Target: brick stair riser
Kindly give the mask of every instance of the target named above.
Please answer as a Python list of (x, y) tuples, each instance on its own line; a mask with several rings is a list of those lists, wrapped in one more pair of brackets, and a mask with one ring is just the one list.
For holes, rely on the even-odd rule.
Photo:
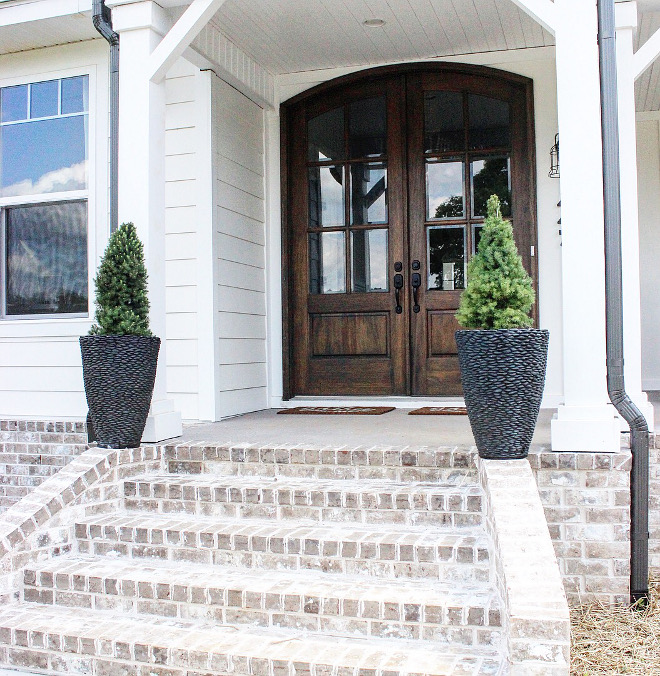
[(358, 598), (311, 596), (300, 593), (269, 593), (218, 587), (200, 587), (175, 584), (151, 583), (123, 578), (103, 578), (26, 570), (24, 596), (26, 602), (67, 607), (117, 611), (126, 614), (143, 614), (182, 619), (196, 619), (227, 624), (247, 624), (266, 627), (285, 627), (311, 631), (355, 634), (385, 638), (425, 639), (461, 645), (492, 645), (501, 639), (501, 616), (499, 607), (487, 601), (479, 605), (461, 605), (457, 603), (438, 606), (389, 602), (385, 600), (368, 600), (356, 589)]
[[(61, 637), (61, 648), (53, 644), (52, 650), (14, 645), (8, 648), (0, 647), (0, 662), (19, 669), (26, 668), (47, 674), (90, 674), (94, 676), (425, 676), (425, 674), (391, 669), (348, 667), (326, 664), (312, 664), (301, 659), (279, 660), (209, 653), (203, 650), (184, 650), (170, 649), (166, 646), (155, 646), (106, 640), (79, 639), (77, 644), (73, 644), (72, 637)], [(489, 658), (480, 660), (482, 667), (477, 672), (474, 658), (465, 657), (465, 669), (453, 665), (444, 670), (442, 665), (434, 672), (446, 676), (479, 674), (485, 676), (503, 676), (504, 672), (497, 659)], [(50, 638), (50, 634), (45, 636), (31, 631), (28, 639), (31, 645), (41, 645), (42, 637)], [(100, 652), (98, 657), (93, 655), (92, 650)]]
[(422, 481), (443, 481), (462, 476), (476, 477), (475, 452), (463, 449), (403, 450), (354, 449), (350, 450), (320, 450), (297, 448), (233, 448), (221, 446), (163, 446), (163, 456), (169, 473), (198, 474), (203, 473), (254, 476), (274, 476), (327, 479), (389, 479), (403, 482)]
[[(97, 623), (86, 621), (86, 615), (82, 622), (75, 622), (72, 628), (56, 628), (48, 620), (41, 622), (31, 617), (0, 624), (0, 660), (5, 664), (39, 670), (43, 672), (91, 674), (99, 676), (237, 676), (419, 676), (423, 674), (483, 676), (498, 676), (504, 673), (500, 660), (485, 652), (475, 655), (461, 655), (460, 646), (452, 654), (426, 650), (418, 659), (411, 654), (415, 649), (409, 646), (407, 654), (399, 652), (390, 640), (385, 640), (364, 650), (363, 645), (345, 644), (340, 637), (320, 644), (313, 642), (311, 652), (306, 650), (307, 639), (303, 634), (279, 641), (271, 639), (262, 649), (258, 635), (243, 636), (231, 627), (205, 627), (201, 633), (192, 625), (179, 626), (163, 624), (156, 625), (147, 632), (147, 640), (135, 638), (136, 626), (115, 616), (110, 621)], [(405, 667), (412, 658), (417, 669)]]
[(480, 513), (466, 512), (438, 512), (414, 510), (371, 510), (361, 509), (308, 507), (299, 505), (272, 505), (220, 503), (138, 499), (127, 498), (124, 505), (130, 510), (164, 514), (183, 514), (224, 518), (246, 518), (273, 519), (278, 521), (295, 520), (309, 520), (322, 523), (396, 524), (418, 526), (425, 524), (450, 529), (472, 528), (483, 524), (483, 518)]
[(78, 551), (83, 554), (126, 556), (136, 559), (153, 559), (255, 568), (299, 570), (319, 570), (325, 572), (374, 576), (385, 578), (425, 578), (450, 582), (487, 582), (490, 578), (488, 549), (477, 544), (460, 543), (454, 546), (441, 546), (437, 547), (349, 541), (323, 541), (305, 538), (231, 535), (220, 533), (121, 527), (76, 524)]
[(457, 529), (474, 527), (483, 523), (481, 495), (470, 495), (468, 490), (449, 492), (421, 490), (417, 493), (407, 494), (365, 492), (361, 493), (318, 490), (278, 489), (191, 486), (160, 482), (128, 481), (124, 485), (125, 505), (127, 509), (164, 514), (186, 514), (227, 518), (272, 518), (278, 520), (300, 519), (322, 522), (368, 523), (393, 523), (411, 525), (427, 524)]
[(461, 470), (439, 467), (347, 466), (289, 464), (277, 464), (263, 465), (255, 463), (181, 461), (167, 461), (167, 471), (176, 474), (210, 474), (253, 477), (286, 477), (324, 479), (350, 479), (357, 480), (380, 479), (402, 482), (444, 482), (453, 478), (466, 476), (476, 479), (476, 470)]

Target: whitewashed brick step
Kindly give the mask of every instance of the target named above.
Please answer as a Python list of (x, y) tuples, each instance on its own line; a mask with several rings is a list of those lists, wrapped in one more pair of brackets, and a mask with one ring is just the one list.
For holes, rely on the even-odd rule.
[(249, 517), (283, 519), (305, 519), (322, 522), (431, 524), (459, 529), (479, 525), (482, 521), (482, 490), (468, 477), (460, 475), (452, 481), (427, 483), (399, 483), (381, 480), (331, 480), (276, 477), (271, 478), (206, 475), (170, 475), (161, 476), (147, 475), (124, 481), (125, 504), (127, 508), (162, 513), (183, 513), (219, 517)]
[(222, 445), (199, 442), (194, 444), (166, 445), (161, 447), (169, 472), (191, 474), (211, 473), (216, 474), (236, 474), (246, 476), (277, 476), (314, 477), (324, 479), (390, 479), (401, 482), (428, 481), (448, 481), (465, 475), (476, 477), (476, 451), (472, 449), (444, 447), (438, 448), (369, 448), (365, 447), (316, 449), (298, 446), (280, 446)]
[(62, 606), (114, 610), (134, 615), (139, 613), (184, 619), (202, 619), (227, 624), (235, 623), (394, 638), (424, 639), (451, 644), (474, 645), (496, 645), (501, 639), (501, 606), (497, 594), (485, 585), (458, 586), (412, 580), (383, 580), (336, 576), (312, 571), (249, 571), (226, 568), (153, 562), (139, 566), (127, 559), (75, 557), (57, 559), (25, 568), (25, 601)]
[(359, 574), (380, 577), (426, 578), (458, 582), (488, 581), (490, 575), (489, 564), (488, 539), (480, 529), (463, 529), (458, 533), (430, 527), (400, 526), (396, 524), (373, 524), (365, 525), (343, 524), (321, 525), (253, 519), (212, 519), (207, 517), (163, 515), (138, 512), (138, 513), (98, 515), (77, 521), (75, 527), (79, 553), (123, 555), (138, 559), (146, 558), (269, 569), (316, 569), (334, 573)]
[(433, 674), (437, 676), (491, 676), (504, 674), (501, 656), (493, 648), (437, 647), (428, 642), (337, 637), (284, 630), (221, 626), (188, 621), (156, 618), (136, 618), (82, 609), (48, 607), (29, 604), (0, 609), (0, 661), (5, 665), (28, 667), (45, 672), (124, 676), (150, 676), (154, 674), (172, 676), (248, 675), (253, 676), (361, 676), (394, 676), (400, 674)]

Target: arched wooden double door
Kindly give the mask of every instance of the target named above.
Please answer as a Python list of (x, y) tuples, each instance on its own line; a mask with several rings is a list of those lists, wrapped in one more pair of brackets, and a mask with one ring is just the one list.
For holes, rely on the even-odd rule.
[(327, 84), (283, 104), (284, 258), (285, 395), (450, 395), (462, 393), (453, 331), (458, 328), (454, 316), (466, 278), (467, 265), (477, 246), (488, 196), (499, 194), (505, 215), (511, 217), (517, 244), (529, 273), (536, 279), (534, 251), (536, 240), (531, 83), (528, 79), (488, 69), (447, 65), (412, 68), (382, 68)]

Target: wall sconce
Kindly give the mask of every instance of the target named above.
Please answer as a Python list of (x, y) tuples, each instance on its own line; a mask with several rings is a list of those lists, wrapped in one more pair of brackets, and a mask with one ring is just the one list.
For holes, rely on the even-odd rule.
[(555, 136), (555, 142), (550, 151), (550, 170), (548, 176), (552, 178), (560, 178), (559, 151), (559, 136), (558, 132)]

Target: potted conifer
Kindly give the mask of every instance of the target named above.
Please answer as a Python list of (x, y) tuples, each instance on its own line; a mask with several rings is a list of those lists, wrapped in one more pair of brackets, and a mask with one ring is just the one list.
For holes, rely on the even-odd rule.
[(456, 316), (459, 324), (467, 329), (456, 332), (460, 368), (467, 412), (480, 456), (484, 458), (510, 459), (527, 457), (540, 407), (545, 379), (549, 331), (531, 328), (533, 321), (529, 314), (535, 298), (532, 282), (524, 267), (515, 245), (511, 224), (501, 217), (499, 198), (494, 194), (488, 201), (488, 209), (477, 253), (468, 265), (468, 283)]
[(111, 236), (95, 279), (96, 297), (95, 322), (87, 336), (80, 337), (85, 392), (92, 424), (99, 446), (109, 448), (139, 447), (149, 410), (155, 379), (160, 339), (153, 336), (149, 328), (149, 303), (147, 293), (147, 275), (142, 244), (132, 223), (124, 223)]

